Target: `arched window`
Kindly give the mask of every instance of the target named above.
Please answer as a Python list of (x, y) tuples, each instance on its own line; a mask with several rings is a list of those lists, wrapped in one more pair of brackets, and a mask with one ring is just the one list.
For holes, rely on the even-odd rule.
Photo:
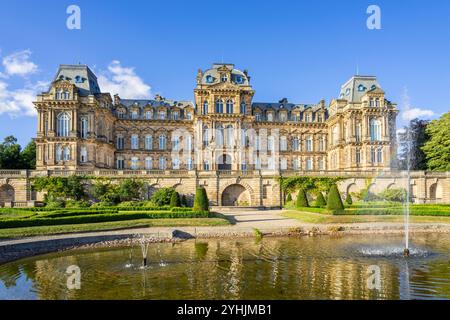
[(227, 100), (226, 105), (226, 113), (228, 114), (232, 114), (233, 112), (233, 110), (234, 104), (232, 100)]
[(244, 102), (242, 102), (240, 106), (240, 112), (241, 114), (245, 114), (247, 113), (246, 110), (246, 103)]
[(166, 148), (166, 136), (164, 135), (160, 135), (159, 138), (159, 150), (165, 150)]
[(381, 139), (381, 123), (379, 120), (372, 118), (370, 121), (370, 133), (371, 141), (380, 141)]
[(153, 114), (152, 110), (147, 110), (146, 113), (146, 118), (147, 120), (151, 120), (153, 118)]
[(159, 169), (161, 170), (165, 170), (166, 168), (166, 161), (165, 157), (161, 156), (159, 159)]
[(64, 161), (69, 161), (71, 159), (70, 148), (71, 147), (68, 146), (64, 147), (64, 152), (63, 157), (64, 155)]
[(145, 149), (148, 150), (152, 150), (153, 148), (153, 139), (152, 135), (146, 135), (145, 140)]
[(153, 161), (151, 157), (146, 157), (145, 160), (145, 169), (148, 170), (152, 170), (153, 168)]
[(88, 130), (88, 121), (87, 117), (82, 117), (80, 123), (81, 130), (80, 131), (80, 138), (84, 139), (87, 138)]
[(139, 138), (137, 134), (133, 134), (131, 137), (131, 149), (135, 150), (138, 149), (139, 149)]
[(203, 110), (202, 114), (206, 115), (207, 113), (208, 115), (208, 102), (206, 101), (204, 101), (203, 106)]
[(84, 145), (82, 148), (81, 146), (80, 153), (80, 162), (82, 163), (86, 163), (88, 160), (87, 148)]
[(216, 128), (216, 145), (219, 146), (223, 146), (224, 142), (224, 129), (222, 125), (220, 123)]
[(371, 162), (373, 165), (376, 161), (376, 152), (374, 147), (372, 147), (371, 150), (370, 155), (371, 153)]
[(203, 144), (204, 146), (208, 146), (209, 144), (209, 128), (205, 125), (203, 128)]
[(219, 99), (219, 100), (216, 101), (216, 113), (223, 113), (223, 101)]
[(63, 112), (59, 114), (57, 118), (57, 136), (62, 137), (68, 137), (70, 132), (70, 125), (71, 119), (69, 115), (65, 112)]

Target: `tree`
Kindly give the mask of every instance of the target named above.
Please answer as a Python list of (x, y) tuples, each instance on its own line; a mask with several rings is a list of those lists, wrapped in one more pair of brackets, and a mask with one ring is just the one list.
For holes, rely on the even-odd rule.
[(181, 201), (180, 196), (178, 192), (174, 191), (171, 196), (170, 201), (170, 207), (181, 207)]
[(169, 205), (171, 201), (172, 195), (176, 191), (172, 188), (161, 188), (154, 192), (151, 197), (151, 202), (156, 206), (160, 206)]
[(4, 140), (4, 142), (0, 144), (0, 169), (19, 169), (21, 162), (21, 146), (17, 143), (17, 139), (13, 136), (7, 136)]
[(315, 206), (318, 207), (325, 207), (326, 205), (326, 201), (322, 193), (323, 192), (317, 191), (316, 196)]
[(300, 208), (303, 207), (309, 207), (309, 205), (306, 193), (304, 189), (302, 188), (300, 188), (298, 193), (296, 203), (296, 207)]
[(36, 145), (33, 139), (22, 151), (20, 157), (21, 155), (21, 169), (29, 169), (34, 170), (36, 167)]
[(291, 202), (292, 200), (292, 198), (291, 193), (288, 193), (286, 198), (286, 202)]
[(120, 197), (120, 201), (125, 201), (140, 200), (141, 198), (144, 185), (142, 181), (135, 179), (123, 179), (125, 180), (121, 181), (117, 189), (117, 193)]
[(398, 165), (399, 169), (407, 170), (409, 166), (409, 170), (425, 170), (427, 167), (426, 156), (422, 148), (429, 139), (429, 135), (426, 129), (430, 121), (415, 119), (410, 121), (409, 125), (404, 127), (402, 132), (398, 133), (399, 151), (400, 149), (399, 158), (399, 163)]
[(200, 187), (196, 189), (196, 192), (194, 200), (194, 205), (193, 210), (196, 211), (209, 211), (209, 199), (208, 199), (206, 191), (204, 187)]
[(344, 206), (338, 189), (336, 184), (332, 185), (328, 193), (327, 207), (325, 208), (330, 211), (343, 210)]
[(86, 195), (85, 190), (84, 177), (80, 176), (73, 175), (68, 177), (37, 177), (32, 180), (33, 188), (37, 191), (43, 191), (47, 192), (47, 197), (50, 201), (59, 200), (65, 200), (69, 199), (74, 200), (78, 200), (83, 199)]
[(434, 120), (427, 126), (426, 131), (430, 138), (421, 149), (425, 154), (427, 162), (427, 169), (434, 171), (450, 171), (450, 112), (447, 112), (437, 120)]
[(106, 203), (116, 204), (120, 202), (120, 197), (117, 192), (118, 186), (112, 183), (109, 179), (103, 178), (97, 178), (93, 184), (92, 183), (91, 192), (93, 197), (101, 202)]

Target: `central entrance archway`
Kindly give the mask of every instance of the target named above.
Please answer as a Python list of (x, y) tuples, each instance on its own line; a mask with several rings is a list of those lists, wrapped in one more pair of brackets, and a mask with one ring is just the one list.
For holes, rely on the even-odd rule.
[(6, 184), (0, 187), (0, 203), (9, 202), (14, 202), (15, 200), (15, 188), (8, 184)]
[(246, 188), (239, 184), (234, 184), (229, 186), (223, 191), (222, 196), (222, 206), (250, 206), (251, 204), (251, 200), (250, 193)]

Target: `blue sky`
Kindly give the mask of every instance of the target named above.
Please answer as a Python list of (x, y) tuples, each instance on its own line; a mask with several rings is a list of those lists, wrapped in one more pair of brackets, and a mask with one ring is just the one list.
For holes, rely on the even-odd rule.
[[(207, 69), (213, 62), (232, 62), (240, 69), (248, 69), (256, 93), (254, 101), (277, 101), (283, 97), (298, 103), (315, 103), (324, 98), (328, 102), (338, 95), (340, 86), (359, 69), (359, 74), (376, 75), (389, 100), (397, 102), (401, 110), (405, 108), (405, 91), (409, 99), (409, 113), (422, 114), (424, 118), (435, 118), (449, 110), (448, 89), (450, 82), (450, 0), (410, 0), (382, 1), (378, 0), (302, 1), (233, 1), (78, 1), (52, 0), (38, 1), (2, 0), (0, 15), (0, 139), (9, 134), (15, 135), (21, 144), (26, 144), (36, 133), (36, 123), (31, 104), (32, 97), (52, 80), (59, 64), (83, 63), (89, 65), (102, 79), (103, 86), (133, 97), (150, 96), (158, 93), (168, 98), (192, 100), (197, 68)], [(370, 30), (366, 27), (367, 7), (373, 3), (381, 8), (381, 30)], [(81, 8), (81, 30), (70, 30), (66, 27), (67, 7), (74, 4)], [(402, 125), (407, 117), (400, 115), (398, 125)]]

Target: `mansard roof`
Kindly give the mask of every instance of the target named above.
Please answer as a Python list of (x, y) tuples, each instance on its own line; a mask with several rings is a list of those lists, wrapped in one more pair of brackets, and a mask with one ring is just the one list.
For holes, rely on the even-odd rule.
[(97, 77), (95, 75), (87, 65), (60, 65), (57, 73), (55, 77), (54, 81), (61, 80), (68, 81), (73, 84), (78, 88), (78, 93), (80, 96), (84, 96), (100, 94), (101, 92), (100, 88), (97, 81)]
[(309, 110), (314, 111), (316, 111), (320, 109), (326, 109), (326, 107), (320, 103), (318, 104), (298, 104), (290, 103), (285, 99), (284, 99), (277, 103), (256, 102), (252, 103), (252, 109), (258, 108), (264, 111), (271, 109), (277, 111), (283, 110), (292, 111), (298, 109), (301, 111)]
[(377, 81), (377, 78), (374, 76), (367, 76), (355, 75), (346, 82), (341, 88), (339, 99), (344, 99), (350, 102), (361, 102), (362, 97), (368, 92), (373, 91), (378, 88), (381, 90), (381, 88)]
[(183, 109), (189, 107), (195, 107), (191, 101), (183, 101), (185, 100), (179, 101), (170, 100), (163, 98), (161, 99), (120, 99), (120, 105), (121, 105), (127, 108), (130, 108), (134, 106), (137, 106), (142, 109), (149, 106), (156, 108), (159, 107), (164, 107), (168, 108), (173, 107), (177, 107)]
[(249, 86), (250, 77), (248, 76), (247, 71), (241, 71), (235, 68), (235, 65), (230, 63), (214, 63), (211, 68), (202, 73), (201, 76), (200, 83), (204, 85), (213, 85), (221, 82), (220, 75), (221, 73), (228, 72), (232, 75), (230, 80), (236, 85), (241, 86)]

